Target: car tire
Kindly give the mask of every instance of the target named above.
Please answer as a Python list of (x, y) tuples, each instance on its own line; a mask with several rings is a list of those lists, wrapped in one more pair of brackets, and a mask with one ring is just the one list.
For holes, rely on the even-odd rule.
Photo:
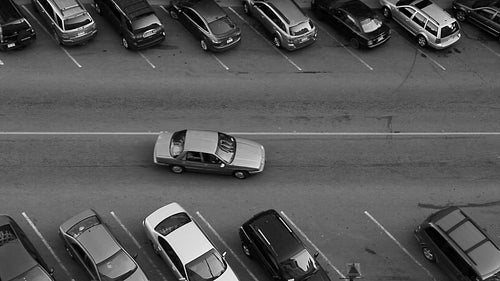
[(251, 15), (251, 12), (248, 5), (250, 5), (246, 2), (244, 2), (243, 5), (244, 13), (248, 15)]
[(174, 10), (170, 10), (169, 14), (171, 18), (176, 20), (178, 19), (178, 15), (176, 11)]
[(382, 10), (383, 16), (388, 19), (390, 19), (392, 17), (390, 9), (388, 7), (384, 6)]
[(417, 38), (417, 42), (420, 47), (426, 47), (427, 45), (427, 41), (424, 36), (420, 35), (418, 35)]
[(102, 15), (102, 11), (98, 3), (95, 3), (94, 7), (97, 13), (97, 14)]
[(422, 247), (422, 252), (424, 256), (428, 261), (432, 262), (436, 262), (436, 258), (434, 254), (430, 249), (426, 247)]
[(184, 172), (184, 167), (178, 165), (174, 165), (170, 167), (171, 171), (176, 174), (180, 174)]
[(246, 244), (242, 243), (241, 245), (243, 253), (249, 258), (253, 258), (252, 257), (250, 250), (250, 249)]
[(238, 179), (244, 179), (248, 177), (249, 175), (247, 171), (234, 171), (232, 175)]
[(359, 49), (360, 45), (359, 40), (358, 40), (355, 38), (351, 38), (350, 40), (350, 44), (352, 48), (357, 49)]
[(203, 51), (206, 51), (204, 52), (208, 51), (208, 47), (206, 42), (205, 39), (201, 39), (200, 41), (200, 45)]
[(281, 48), (282, 46), (281, 47), (281, 42), (279, 36), (275, 34), (274, 36), (273, 34), (272, 42), (273, 40), (273, 45), (277, 48)]
[(461, 10), (457, 10), (455, 14), (456, 18), (459, 22), (463, 22), (465, 21), (467, 17), (465, 11)]
[(130, 47), (128, 42), (123, 36), (122, 39), (122, 44), (125, 49), (129, 49)]
[(74, 255), (73, 255), (68, 247), (69, 246), (65, 246), (65, 249), (71, 259), (74, 260), (75, 259)]

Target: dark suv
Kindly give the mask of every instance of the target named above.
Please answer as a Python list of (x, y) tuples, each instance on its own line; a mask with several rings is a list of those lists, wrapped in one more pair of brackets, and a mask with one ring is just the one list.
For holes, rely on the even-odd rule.
[(243, 251), (248, 257), (253, 258), (263, 266), (271, 275), (275, 280), (292, 280), (299, 281), (303, 280), (314, 281), (330, 281), (328, 275), (316, 260), (318, 253), (311, 255), (297, 235), (291, 229), (280, 215), (274, 210), (268, 210), (259, 213), (246, 222), (240, 227), (239, 232)]
[(38, 252), (14, 220), (10, 217), (6, 215), (0, 215), (0, 280), (4, 281), (19, 280), (27, 280), (50, 281), (54, 280), (52, 277), (53, 270), (48, 268)]
[(429, 216), (423, 223), (419, 225), (415, 231), (415, 236), (421, 247), (425, 258), (430, 261), (438, 264), (452, 280), (463, 281), (463, 280), (482, 281), (496, 281), (500, 280), (500, 248), (484, 230), (480, 227), (465, 213), (460, 209), (456, 207), (448, 207)]
[(30, 24), (21, 13), (15, 3), (11, 0), (0, 0), (0, 50), (4, 50), (13, 49), (25, 46), (33, 41), (36, 37), (36, 33)]
[(146, 0), (95, 0), (95, 8), (97, 12), (107, 18), (112, 25), (117, 29), (122, 39), (122, 45), (127, 49), (131, 48), (136, 49), (143, 49), (161, 43), (165, 38), (165, 31), (162, 24), (154, 12), (152, 8)]

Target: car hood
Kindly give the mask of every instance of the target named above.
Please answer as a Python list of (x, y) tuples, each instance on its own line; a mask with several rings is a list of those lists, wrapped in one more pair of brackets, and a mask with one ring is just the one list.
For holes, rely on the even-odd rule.
[(250, 168), (259, 169), (264, 159), (264, 148), (259, 144), (253, 141), (244, 139), (236, 138), (237, 144), (236, 149), (236, 153), (232, 162), (231, 161), (231, 165)]
[(234, 272), (231, 268), (232, 267), (227, 266), (227, 267), (224, 273), (216, 279), (214, 280), (217, 281), (239, 281), (239, 280)]

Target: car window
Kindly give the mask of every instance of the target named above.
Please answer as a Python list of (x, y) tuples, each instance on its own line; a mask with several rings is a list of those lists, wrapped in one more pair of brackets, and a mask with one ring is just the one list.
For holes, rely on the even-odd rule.
[(268, 6), (264, 4), (258, 3), (256, 3), (256, 5), (266, 16), (270, 18), (270, 20), (276, 24), (280, 29), (285, 30), (285, 26), (281, 20), (275, 12)]
[(309, 253), (305, 248), (303, 250), (295, 254), (288, 259), (281, 262), (280, 266), (283, 272), (285, 279), (294, 279), (299, 280), (305, 276), (314, 272), (318, 269), (318, 267), (313, 257)]
[(477, 9), (477, 14), (488, 19), (491, 19), (493, 17), (494, 13), (495, 12), (493, 12), (489, 9), (479, 9), (478, 11)]
[(187, 17), (197, 24), (199, 26), (205, 30), (208, 31), (208, 29), (206, 25), (202, 19), (197, 13), (192, 10), (188, 8), (187, 8), (183, 10), (183, 11)]
[(64, 30), (63, 22), (61, 18), (60, 19), (59, 15), (56, 14), (55, 16), (56, 22), (59, 27), (60, 28)]
[(424, 17), (426, 16), (424, 16), (419, 12), (417, 12), (413, 18), (412, 20), (416, 23), (421, 27), (424, 27), (427, 20), (428, 19)]
[(90, 258), (90, 257), (85, 254), (83, 258), (83, 261), (85, 265), (88, 269), (90, 274), (96, 278), (97, 280), (97, 274), (95, 266), (93, 262)]
[(422, 1), (414, 2), (413, 6), (414, 6), (421, 10), (428, 6), (432, 4), (432, 2), (428, 0), (420, 0)]
[(357, 31), (359, 31), (359, 28), (354, 17), (349, 14), (347, 14), (347, 16), (345, 20), (345, 23), (350, 27)]
[(450, 35), (451, 35), (459, 30), (459, 26), (457, 22), (456, 21), (447, 26), (442, 27), (441, 30), (441, 38), (444, 38)]
[(65, 30), (69, 30), (76, 29), (80, 27), (84, 26), (92, 22), (92, 20), (89, 14), (85, 13), (83, 13), (78, 16), (71, 18), (65, 20), (64, 22)]
[(493, 19), (494, 22), (500, 25), (500, 13), (497, 13), (495, 17)]
[(408, 7), (402, 7), (398, 9), (402, 14), (409, 18), (414, 14), (416, 10), (412, 8)]
[(430, 21), (428, 21), (426, 26), (425, 28), (427, 31), (435, 36), (437, 36), (438, 30), (438, 29), (437, 25), (436, 25)]
[(39, 0), (39, 2), (43, 7), (46, 11), (49, 16), (53, 19), (54, 18), (54, 14), (53, 10), (51, 6), (48, 2), (47, 0)]
[(223, 162), (215, 155), (208, 153), (202, 153), (203, 160), (205, 163), (212, 164), (222, 164)]
[(173, 215), (166, 218), (157, 225), (154, 229), (156, 231), (162, 235), (167, 235), (176, 229), (192, 221), (191, 220), (191, 219), (186, 213), (182, 212)]
[(196, 162), (202, 162), (201, 155), (199, 152), (188, 151), (186, 154), (186, 159), (187, 161)]
[(159, 242), (161, 246), (169, 258), (177, 269), (177, 270), (185, 279), (186, 275), (182, 263), (177, 255), (167, 241), (166, 242), (163, 238), (159, 237)]
[(296, 36), (304, 34), (308, 32), (312, 29), (312, 26), (310, 22), (309, 21), (305, 21), (290, 27), (290, 34), (294, 36)]
[(209, 281), (214, 280), (225, 272), (227, 266), (219, 252), (214, 249), (211, 249), (206, 253), (192, 261), (187, 264), (186, 267), (187, 274), (190, 281)]
[(218, 143), (215, 154), (226, 163), (231, 163), (234, 157), (236, 150), (236, 139), (233, 137), (223, 133), (218, 133)]
[(133, 19), (131, 24), (132, 30), (132, 31), (136, 32), (140, 31), (145, 30), (152, 27), (154, 25), (158, 25), (158, 19), (154, 12), (150, 12), (152, 13), (145, 14)]
[(112, 255), (108, 258), (98, 264), (97, 267), (100, 274), (112, 280), (125, 280), (129, 276), (133, 274), (137, 268), (137, 266), (134, 262), (123, 250), (119, 250), (119, 251)]
[(119, 10), (117, 6), (113, 3), (112, 2), (109, 6), (112, 13), (116, 18), (117, 20), (121, 21), (121, 15)]
[(186, 130), (182, 130), (174, 133), (173, 134), (171, 138), (170, 149), (170, 153), (174, 158), (178, 156), (183, 151), (184, 147), (186, 132)]

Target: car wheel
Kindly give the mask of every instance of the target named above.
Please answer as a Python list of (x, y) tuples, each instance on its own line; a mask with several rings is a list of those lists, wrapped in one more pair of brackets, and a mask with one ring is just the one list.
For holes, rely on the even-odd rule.
[(174, 165), (172, 166), (170, 167), (172, 168), (170, 168), (173, 173), (178, 174), (182, 173), (184, 172), (184, 168), (182, 166)]
[(436, 260), (434, 253), (430, 249), (426, 247), (422, 247), (422, 252), (425, 258), (430, 261), (433, 262), (437, 261)]
[(95, 9), (98, 14), (101, 15), (102, 13), (101, 9), (98, 3), (95, 3)]
[(208, 47), (205, 40), (203, 39), (201, 39), (200, 44), (201, 47), (203, 51), (207, 51), (208, 49)]
[(70, 250), (66, 245), (65, 249), (68, 254), (70, 258), (74, 260), (75, 259), (73, 254), (72, 254)]
[(178, 15), (176, 11), (174, 10), (170, 10), (170, 11), (169, 13), (171, 18), (176, 20), (178, 19)]
[(280, 39), (278, 35), (274, 35), (273, 38), (273, 43), (275, 47), (280, 48), (281, 48), (281, 43)]
[(392, 18), (391, 17), (391, 13), (389, 8), (387, 7), (383, 7), (382, 13), (383, 11), (383, 16), (388, 19)]
[(420, 47), (424, 47), (427, 46), (427, 41), (424, 36), (420, 35), (418, 35), (417, 38), (417, 42)]
[(122, 44), (125, 49), (129, 49), (129, 44), (127, 40), (123, 37), (122, 38)]
[(360, 46), (360, 45), (359, 41), (355, 38), (351, 38), (350, 40), (350, 44), (354, 49), (358, 49)]
[(251, 15), (251, 13), (248, 5), (250, 5), (246, 2), (244, 2), (243, 5), (244, 13), (248, 15)]
[(458, 21), (463, 22), (466, 20), (466, 13), (462, 10), (458, 10), (456, 13), (456, 17)]
[(250, 250), (248, 246), (242, 243), (242, 250), (243, 252), (247, 257), (252, 258)]
[(243, 179), (247, 178), (249, 174), (247, 173), (249, 172), (243, 171), (235, 171), (233, 174), (233, 176), (239, 179)]

